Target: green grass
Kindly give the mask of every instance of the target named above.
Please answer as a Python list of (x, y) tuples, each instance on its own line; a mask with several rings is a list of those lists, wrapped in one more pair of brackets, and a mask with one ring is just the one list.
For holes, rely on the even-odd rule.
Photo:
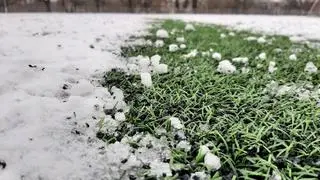
[[(292, 44), (286, 36), (274, 36), (275, 39), (272, 44), (260, 44), (243, 40), (246, 36), (253, 36), (248, 32), (237, 32), (235, 37), (220, 38), (220, 33), (228, 33), (227, 28), (198, 24), (195, 32), (186, 32), (182, 31), (165, 40), (166, 46), (162, 48), (144, 47), (124, 47), (121, 54), (126, 57), (141, 55), (151, 56), (157, 54), (162, 56), (162, 63), (168, 64), (170, 73), (163, 75), (153, 75), (153, 88), (144, 88), (140, 83), (139, 76), (127, 75), (122, 72), (110, 72), (106, 74), (106, 87), (115, 85), (125, 91), (125, 99), (131, 107), (127, 115), (127, 123), (135, 125), (131, 128), (119, 127), (120, 134), (134, 135), (139, 132), (148, 132), (158, 137), (155, 131), (160, 128), (165, 128), (168, 132), (166, 136), (171, 145), (172, 158), (170, 164), (183, 163), (185, 167), (179, 171), (174, 171), (174, 178), (178, 178), (185, 173), (190, 173), (198, 171), (205, 171), (214, 179), (220, 178), (225, 179), (268, 179), (274, 171), (279, 171), (283, 179), (317, 179), (320, 172), (320, 164), (316, 164), (320, 159), (320, 127), (319, 110), (314, 99), (300, 101), (291, 96), (275, 97), (262, 92), (273, 79), (281, 84), (292, 83), (303, 84), (309, 82), (316, 86), (320, 81), (319, 74), (309, 75), (303, 71), (306, 63), (311, 60), (316, 66), (320, 68), (320, 60), (317, 56), (318, 50), (309, 48), (303, 45)], [(249, 58), (250, 73), (244, 74), (238, 73), (230, 75), (219, 74), (216, 70), (219, 62), (209, 57), (198, 56), (194, 58), (186, 59), (181, 58), (181, 54), (186, 54), (192, 50), (206, 51), (211, 48), (221, 53), (224, 59), (230, 59), (241, 56)], [(222, 167), (217, 171), (208, 172), (203, 164), (195, 161), (199, 146), (207, 143), (211, 144), (210, 149), (221, 159)], [(178, 117), (185, 125), (184, 132), (192, 147), (190, 152), (184, 152), (174, 147), (179, 141), (172, 130), (168, 121), (169, 116)], [(174, 53), (168, 52), (168, 45), (175, 42), (175, 37), (184, 36), (186, 40), (187, 49)], [(184, 22), (167, 20), (160, 25), (169, 31), (175, 28), (182, 30), (185, 26)], [(297, 53), (298, 61), (287, 60), (292, 50), (300, 47), (303, 52)], [(267, 71), (269, 61), (275, 61), (278, 69), (275, 73), (271, 74)], [(267, 59), (263, 61), (254, 58), (262, 52), (267, 53)], [(274, 53), (275, 48), (283, 48), (283, 53)], [(151, 28), (150, 33), (155, 34), (156, 28)], [(149, 36), (148, 39), (156, 40), (156, 36)], [(264, 64), (261, 69), (256, 68), (258, 64)], [(242, 65), (236, 63), (237, 69), (241, 69)], [(208, 126), (207, 130), (202, 129), (203, 124)]]

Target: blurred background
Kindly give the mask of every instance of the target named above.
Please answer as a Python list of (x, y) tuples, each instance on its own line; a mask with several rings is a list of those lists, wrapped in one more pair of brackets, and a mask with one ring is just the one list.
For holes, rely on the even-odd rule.
[(226, 13), (233, 14), (283, 14), (306, 15), (320, 15), (320, 0), (0, 0), (0, 11), (3, 12), (79, 12), (110, 12), (143, 13), (217, 13), (222, 14)]

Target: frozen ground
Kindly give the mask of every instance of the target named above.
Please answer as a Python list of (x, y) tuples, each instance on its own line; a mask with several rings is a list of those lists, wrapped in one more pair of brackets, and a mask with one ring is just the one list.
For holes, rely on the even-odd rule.
[(95, 138), (97, 118), (103, 116), (100, 108), (104, 105), (112, 107), (115, 103), (111, 95), (96, 83), (102, 73), (114, 67), (123, 67), (124, 65), (116, 55), (122, 42), (131, 34), (136, 34), (138, 30), (145, 29), (146, 20), (150, 18), (177, 18), (192, 21), (221, 24), (248, 30), (253, 30), (266, 33), (299, 36), (309, 39), (320, 40), (319, 30), (320, 22), (319, 18), (295, 17), (258, 16), (204, 15), (149, 15), (103, 14), (95, 15), (91, 14), (73, 15), (51, 14), (11, 14), (7, 15), (0, 15), (0, 107), (0, 160), (5, 161), (7, 166), (3, 169), (0, 168), (0, 179), (10, 180), (21, 179), (27, 180), (42, 179), (59, 179), (63, 180), (70, 179), (108, 179), (121, 176), (116, 172), (127, 167), (120, 167), (119, 156), (127, 156), (128, 152), (125, 145), (117, 144), (103, 149), (104, 143)]
[[(76, 179), (85, 179), (83, 180), (106, 178), (108, 161), (113, 162), (112, 157), (107, 157), (107, 153), (101, 154), (104, 143), (96, 140), (95, 136), (96, 130), (95, 126), (98, 121), (91, 117), (99, 118), (103, 104), (113, 107), (114, 103), (109, 93), (103, 87), (96, 87), (90, 82), (98, 78), (102, 73), (111, 68), (124, 66), (114, 53), (119, 49), (120, 43), (129, 36), (144, 27), (144, 21), (138, 17), (128, 20), (128, 16), (73, 15), (15, 14), (13, 15), (0, 15), (0, 106), (0, 160), (6, 161), (7, 165), (3, 171), (0, 167), (0, 180), (22, 179), (26, 180), (47, 179), (67, 180)], [(96, 111), (93, 106), (99, 104), (100, 110)]]

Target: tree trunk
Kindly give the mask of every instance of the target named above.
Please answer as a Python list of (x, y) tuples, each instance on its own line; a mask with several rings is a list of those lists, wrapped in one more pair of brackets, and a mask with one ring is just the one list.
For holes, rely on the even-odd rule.
[(132, 0), (128, 0), (128, 7), (130, 12), (133, 13), (134, 12), (133, 8), (134, 10), (133, 5), (133, 4)]
[(52, 11), (51, 8), (51, 4), (50, 0), (44, 0), (44, 2), (46, 6), (47, 12), (51, 12)]
[(196, 12), (198, 3), (198, 0), (192, 0), (192, 6), (193, 12)]
[(101, 10), (100, 1), (102, 0), (95, 0), (95, 3), (97, 11), (98, 12), (102, 11)]
[(3, 0), (4, 10), (5, 14), (6, 13), (8, 12), (7, 4), (7, 0)]

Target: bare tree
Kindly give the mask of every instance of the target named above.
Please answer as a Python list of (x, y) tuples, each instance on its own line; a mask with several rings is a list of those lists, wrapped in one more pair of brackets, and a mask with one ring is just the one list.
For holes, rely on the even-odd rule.
[(192, 0), (192, 6), (193, 12), (196, 12), (198, 5), (198, 0)]
[(311, 15), (316, 7), (317, 6), (319, 5), (320, 1), (319, 0), (315, 0), (312, 4), (312, 5), (308, 11), (308, 14)]
[(135, 5), (134, 7), (135, 2), (132, 0), (120, 0), (121, 3), (125, 6), (127, 6), (129, 12), (134, 12)]
[(77, 12), (75, 11), (79, 10), (80, 7), (85, 7), (86, 10), (87, 6), (86, 8), (87, 4), (87, 1), (85, 0), (63, 0), (62, 3), (64, 7), (66, 12)]
[(0, 0), (0, 7), (2, 7), (3, 8), (5, 13), (9, 12), (9, 6), (12, 5), (16, 4), (17, 2), (17, 0)]
[(145, 12), (150, 12), (150, 11), (152, 4), (152, 0), (143, 0), (141, 1), (140, 2), (142, 6), (143, 8), (144, 13)]
[(51, 8), (51, 1), (49, 0), (39, 0), (41, 1), (45, 4), (46, 8), (47, 13), (48, 12), (51, 12), (52, 11)]
[(3, 2), (4, 12), (7, 13), (8, 11), (7, 5), (7, 1), (5, 0), (3, 0)]

